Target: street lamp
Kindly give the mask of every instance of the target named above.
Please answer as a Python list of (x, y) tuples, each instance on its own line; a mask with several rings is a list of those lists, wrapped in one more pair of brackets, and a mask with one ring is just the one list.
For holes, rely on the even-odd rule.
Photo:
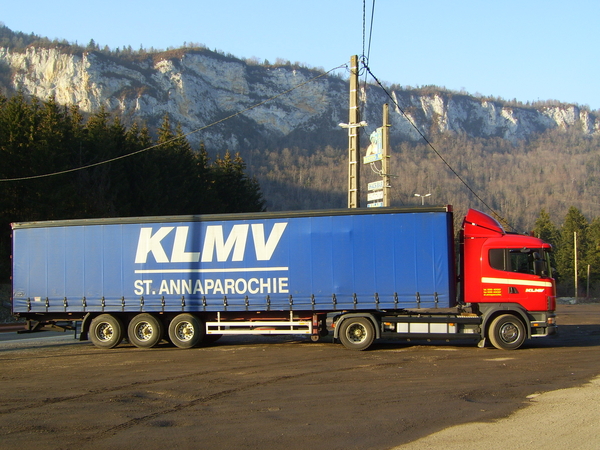
[(431, 196), (431, 193), (429, 193), (424, 195), (416, 194), (415, 192), (414, 196), (419, 197), (420, 197), (422, 201), (422, 205), (424, 205), (424, 199), (427, 197)]
[(349, 129), (367, 126), (369, 124), (365, 121), (361, 121), (361, 122), (355, 124), (339, 123), (338, 126), (342, 128)]

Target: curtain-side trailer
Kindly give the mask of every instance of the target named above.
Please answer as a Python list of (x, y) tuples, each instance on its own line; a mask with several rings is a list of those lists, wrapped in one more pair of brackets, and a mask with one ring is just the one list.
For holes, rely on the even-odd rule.
[(549, 264), (550, 245), (530, 236), (507, 234), (495, 219), (471, 209), (464, 221), (459, 245), (455, 249), (452, 207), (421, 207), (162, 217), (148, 217), (13, 223), (13, 314), (27, 320), (29, 331), (61, 327), (63, 323), (81, 322), (80, 339), (90, 339), (97, 347), (114, 348), (126, 337), (131, 344), (150, 349), (166, 338), (179, 348), (193, 347), (227, 334), (306, 334), (314, 341), (327, 334), (327, 319), (332, 320), (334, 338), (350, 349), (364, 350), (376, 339), (392, 336), (407, 339), (473, 339), (482, 345), (488, 340), (499, 349), (516, 349), (528, 338), (555, 334), (555, 287)]

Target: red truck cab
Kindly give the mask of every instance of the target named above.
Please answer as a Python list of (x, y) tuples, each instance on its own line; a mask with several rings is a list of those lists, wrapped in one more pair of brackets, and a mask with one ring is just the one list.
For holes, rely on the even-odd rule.
[[(555, 316), (556, 300), (555, 280), (551, 277), (550, 254), (552, 249), (551, 245), (531, 236), (507, 233), (499, 222), (490, 216), (475, 210), (469, 210), (463, 222), (461, 235), (462, 253), (461, 257), (462, 301), (479, 310), (483, 315), (483, 326), (500, 333), (495, 339), (502, 338), (502, 326), (491, 326), (497, 317), (509, 314), (521, 319), (526, 326), (527, 337), (538, 337), (556, 334)], [(504, 338), (510, 340), (510, 334), (519, 331), (504, 327)], [(486, 336), (493, 340), (492, 330)]]

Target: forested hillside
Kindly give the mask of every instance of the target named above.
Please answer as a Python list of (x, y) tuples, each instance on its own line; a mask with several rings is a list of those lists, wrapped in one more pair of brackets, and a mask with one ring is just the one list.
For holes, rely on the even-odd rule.
[[(391, 169), (392, 176), (392, 205), (415, 205), (421, 202), (414, 194), (433, 194), (425, 200), (430, 204), (453, 204), (457, 211), (465, 211), (469, 206), (489, 212), (487, 205), (499, 214), (517, 231), (531, 230), (541, 209), (545, 208), (558, 224), (573, 205), (588, 217), (600, 216), (600, 138), (561, 130), (551, 130), (528, 141), (522, 141), (515, 145), (501, 138), (469, 138), (463, 135), (440, 134), (432, 136), (430, 140), (445, 162), (425, 143), (392, 143)], [(261, 183), (269, 209), (302, 209), (346, 206), (347, 149), (328, 146), (312, 152), (298, 148), (286, 148), (282, 150), (257, 150), (244, 156)], [(380, 178), (368, 165), (362, 166), (363, 198), (366, 194), (366, 183)], [(473, 195), (461, 179), (483, 200), (485, 204)], [(449, 169), (448, 164), (459, 175), (461, 180)]]

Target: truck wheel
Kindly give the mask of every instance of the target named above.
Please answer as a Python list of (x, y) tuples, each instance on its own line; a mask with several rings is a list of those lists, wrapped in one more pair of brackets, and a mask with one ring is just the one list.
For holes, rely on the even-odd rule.
[(498, 349), (505, 350), (512, 350), (517, 349), (522, 346), (526, 338), (526, 333), (524, 324), (519, 318), (511, 314), (505, 314), (497, 317), (493, 320), (489, 328), (489, 336), (491, 344)]
[(196, 346), (204, 339), (205, 331), (200, 320), (193, 315), (185, 313), (184, 314), (180, 314), (170, 321), (168, 333), (170, 339), (174, 345), (180, 348), (191, 348)]
[(142, 348), (151, 348), (157, 345), (161, 341), (164, 332), (162, 323), (154, 315), (143, 313), (135, 316), (130, 322), (128, 326), (128, 338), (131, 343), (137, 347)]
[(103, 314), (92, 319), (89, 331), (89, 337), (93, 344), (97, 347), (110, 349), (116, 347), (122, 341), (123, 335), (123, 326), (121, 322), (118, 318), (108, 314)]
[(373, 342), (375, 334), (373, 324), (369, 319), (362, 317), (356, 317), (343, 320), (339, 331), (339, 338), (341, 342), (347, 349), (360, 351), (368, 348)]

